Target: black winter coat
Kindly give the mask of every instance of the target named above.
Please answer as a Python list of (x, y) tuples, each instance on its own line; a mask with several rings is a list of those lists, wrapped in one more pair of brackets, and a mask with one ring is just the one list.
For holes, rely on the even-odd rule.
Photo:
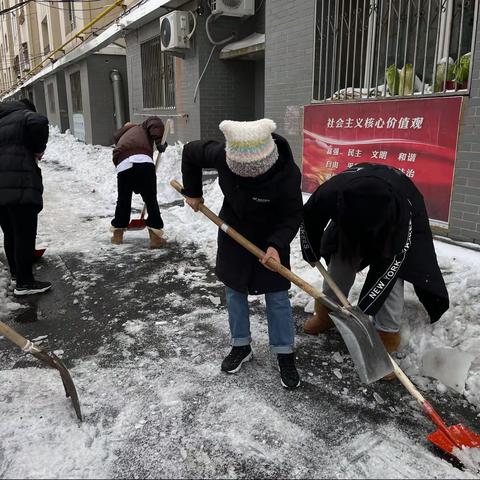
[(371, 316), (379, 310), (390, 292), (396, 278), (401, 278), (413, 284), (417, 295), (425, 307), (432, 321), (437, 321), (448, 308), (449, 304), (448, 293), (437, 260), (427, 213), (423, 197), (412, 181), (399, 170), (388, 166), (375, 164), (359, 164), (333, 177), (320, 186), (312, 195), (304, 207), (304, 223), (301, 230), (302, 251), (305, 261), (314, 262), (322, 256), (327, 259), (339, 249), (339, 238), (336, 224), (338, 217), (338, 199), (350, 180), (359, 176), (381, 178), (389, 184), (396, 203), (396, 218), (391, 219), (393, 228), (387, 242), (390, 258), (384, 258), (370, 254), (365, 255), (361, 268), (370, 267), (359, 301), (360, 308)]
[[(244, 178), (236, 175), (229, 168), (226, 162), (225, 144), (214, 141), (195, 141), (184, 146), (182, 161), (182, 170), (184, 186), (184, 194), (189, 197), (197, 198), (202, 196), (202, 168), (217, 169), (220, 186), (225, 198), (219, 216), (227, 223), (264, 251), (271, 245), (278, 250), (283, 265), (289, 268), (290, 244), (298, 231), (302, 218), (302, 198), (300, 186), (301, 174), (296, 165), (288, 142), (279, 135), (273, 135), (279, 154), (279, 158), (273, 167), (264, 174), (254, 178)], [(237, 291), (253, 294), (262, 294), (290, 289), (290, 282), (275, 272), (270, 271), (261, 264), (259, 260), (219, 229), (216, 268), (216, 275), (225, 285)]]
[(48, 120), (45, 116), (28, 110), (22, 102), (6, 102), (0, 104), (0, 205), (29, 205), (37, 207), (39, 212), (43, 205), (42, 198), (43, 188), (41, 172), (34, 157), (34, 153), (41, 153), (45, 151), (48, 138)]

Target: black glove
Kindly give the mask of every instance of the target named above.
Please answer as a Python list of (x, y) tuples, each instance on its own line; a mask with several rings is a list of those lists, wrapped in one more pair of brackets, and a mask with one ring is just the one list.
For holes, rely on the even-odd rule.
[(166, 142), (163, 144), (156, 144), (156, 145), (158, 152), (163, 153), (166, 149), (168, 147), (168, 143)]

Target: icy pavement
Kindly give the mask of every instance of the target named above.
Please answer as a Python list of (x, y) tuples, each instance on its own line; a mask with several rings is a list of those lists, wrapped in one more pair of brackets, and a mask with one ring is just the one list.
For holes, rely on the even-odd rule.
[[(58, 372), (42, 368), (33, 357), (26, 356), (5, 340), (0, 338), (0, 478), (202, 478), (207, 477), (242, 478), (478, 478), (474, 471), (457, 469), (430, 446), (425, 436), (434, 430), (399, 384), (379, 382), (367, 387), (360, 383), (341, 339), (335, 332), (318, 339), (301, 334), (306, 297), (294, 290), (298, 364), (304, 384), (292, 393), (281, 388), (273, 356), (269, 352), (262, 302), (254, 299), (252, 321), (255, 358), (235, 376), (221, 374), (219, 364), (228, 347), (228, 332), (223, 291), (212, 272), (216, 235), (215, 228), (200, 216), (175, 205), (162, 209), (171, 241), (167, 250), (148, 251), (146, 232), (127, 233), (126, 244), (116, 248), (109, 243), (108, 225), (115, 199), (115, 176), (108, 149), (83, 145), (56, 133), (51, 140), (44, 163), (45, 209), (41, 216), (40, 240), (50, 245), (38, 268), (38, 276), (54, 280), (54, 289), (49, 294), (17, 303), (4, 295), (9, 284), (5, 273), (0, 271), (0, 316), (20, 332), (61, 356), (71, 371), (79, 393), (85, 421), (78, 425), (69, 399), (65, 399)], [(453, 306), (447, 324), (427, 328), (424, 315), (411, 296), (407, 297), (408, 339), (402, 365), (410, 369), (449, 424), (462, 422), (478, 430), (478, 366), (472, 365), (465, 393), (470, 403), (455, 391), (439, 389), (437, 384), (421, 376), (421, 357), (427, 349), (449, 346), (476, 353), (478, 362), (478, 305), (474, 299), (480, 254), (438, 243), (441, 264), (448, 272)], [(163, 165), (166, 178), (159, 184), (159, 197), (167, 204), (179, 197), (166, 186), (166, 181), (179, 175), (178, 154), (172, 147)], [(220, 199), (214, 183), (205, 198), (212, 208), (217, 210)], [(296, 251), (295, 270), (315, 282), (314, 272), (300, 263)]]

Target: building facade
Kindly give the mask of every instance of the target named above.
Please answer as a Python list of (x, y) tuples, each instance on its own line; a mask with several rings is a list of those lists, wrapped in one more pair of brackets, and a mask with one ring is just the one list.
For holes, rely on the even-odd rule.
[(161, 17), (157, 18), (126, 36), (127, 48), (127, 64), (131, 120), (137, 122), (150, 115), (156, 115), (173, 120), (174, 129), (173, 138), (185, 141), (201, 138), (220, 138), (218, 124), (227, 117), (244, 121), (262, 117), (264, 113), (264, 79), (265, 65), (264, 44), (252, 55), (248, 48), (240, 55), (222, 56), (223, 50), (228, 42), (213, 46), (208, 37), (209, 33), (215, 42), (231, 37), (233, 32), (237, 33), (230, 43), (239, 38), (247, 38), (255, 34), (265, 35), (265, 8), (262, 0), (257, 0), (256, 5), (256, 14), (247, 18), (221, 17), (210, 23), (208, 34), (206, 24), (210, 13), (206, 2), (193, 2), (182, 5), (182, 11), (195, 13), (196, 17), (195, 26), (191, 22), (188, 30), (195, 28), (188, 48), (176, 51), (161, 51)]
[[(83, 141), (106, 144), (121, 116), (116, 116), (111, 73), (116, 69), (123, 82), (126, 118), (138, 123), (152, 114), (173, 120), (173, 128), (169, 142), (205, 138), (222, 139), (217, 125), (224, 119), (251, 120), (266, 116), (277, 122), (278, 130), (290, 142), (297, 163), (304, 166), (313, 158), (317, 179), (327, 178), (340, 167), (364, 161), (377, 161), (403, 168), (423, 192), (430, 210), (429, 197), (435, 194), (445, 210), (435, 225), (439, 233), (459, 240), (478, 243), (480, 239), (480, 145), (479, 139), (480, 93), (480, 37), (478, 33), (478, 2), (471, 0), (330, 0), (245, 0), (222, 2), (218, 0), (168, 1), (148, 0), (156, 9), (146, 9), (133, 26), (123, 17), (116, 25), (125, 30), (114, 38), (117, 56), (89, 55), (69, 64), (25, 89), (39, 103), (43, 91), (44, 105), (50, 119), (64, 130), (67, 126)], [(15, 76), (16, 39), (12, 27), (0, 17), (3, 85)], [(73, 38), (89, 17), (81, 21), (75, 4), (59, 9), (58, 19), (50, 12), (52, 22), (57, 21), (60, 39)], [(248, 15), (212, 15), (212, 8), (218, 6), (249, 8)], [(306, 131), (313, 111), (329, 135)], [(40, 53), (45, 52), (42, 27), (44, 9), (37, 5)], [(358, 135), (350, 136), (339, 129), (363, 127)], [(413, 149), (428, 143), (429, 159)], [(168, 32), (161, 27), (166, 17), (172, 18)], [(459, 112), (446, 108), (452, 103), (461, 106)], [(49, 41), (53, 42), (54, 29), (49, 27)], [(438, 184), (424, 185), (439, 176)], [(181, 31), (177, 39), (172, 40), (178, 27)], [(94, 33), (82, 42), (94, 41)], [(164, 48), (174, 40), (174, 48)], [(385, 146), (389, 141), (397, 150)], [(343, 117), (331, 112), (346, 112)], [(386, 131), (395, 123), (397, 128)]]

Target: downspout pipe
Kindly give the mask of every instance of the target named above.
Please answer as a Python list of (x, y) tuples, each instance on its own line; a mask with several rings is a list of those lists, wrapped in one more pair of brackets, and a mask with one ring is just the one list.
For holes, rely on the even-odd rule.
[(112, 85), (113, 98), (114, 106), (114, 116), (116, 129), (122, 128), (126, 121), (126, 114), (124, 97), (123, 90), (123, 82), (122, 77), (118, 69), (113, 69), (110, 73), (110, 78)]

